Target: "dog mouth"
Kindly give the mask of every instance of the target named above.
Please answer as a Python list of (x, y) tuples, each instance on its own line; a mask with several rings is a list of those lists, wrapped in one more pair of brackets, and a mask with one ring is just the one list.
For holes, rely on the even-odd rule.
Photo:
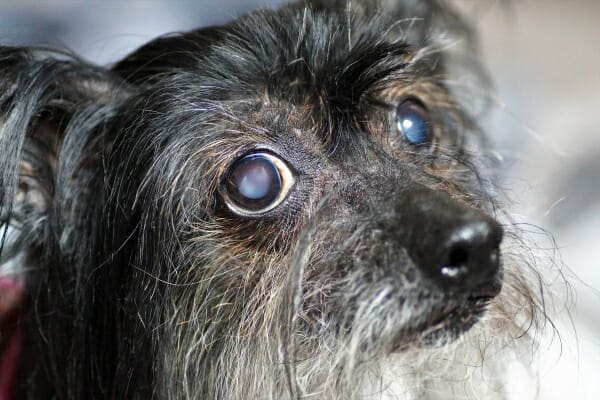
[[(497, 289), (467, 296), (460, 301), (449, 301), (447, 305), (436, 311), (432, 312), (431, 317), (421, 324), (412, 328), (398, 336), (398, 343), (395, 348), (394, 352), (402, 351), (411, 344), (416, 344), (420, 347), (441, 347), (453, 342), (469, 331), (474, 326), (478, 323), (485, 314), (491, 302), (497, 294)], [(407, 337), (413, 338), (407, 341)]]
[(475, 325), (479, 322), (486, 312), (491, 302), (501, 291), (503, 281), (501, 273), (492, 280), (474, 289), (469, 293), (456, 293), (448, 295), (448, 300), (444, 306), (432, 312), (430, 317), (427, 321), (414, 331), (418, 338), (418, 342), (425, 346), (432, 347), (446, 345), (456, 340), (466, 333)]
[(418, 334), (420, 338), (419, 342), (426, 346), (442, 346), (454, 341), (470, 330), (482, 317), (485, 313), (491, 301), (496, 296), (491, 294), (481, 294), (467, 297), (463, 302), (446, 308), (419, 330)]

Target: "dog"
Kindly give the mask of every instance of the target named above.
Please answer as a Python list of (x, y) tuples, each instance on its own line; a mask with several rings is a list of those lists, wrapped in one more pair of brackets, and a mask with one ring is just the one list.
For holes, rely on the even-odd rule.
[(525, 376), (535, 381), (535, 342), (546, 318), (537, 263), (503, 209), (503, 196), (493, 185), (489, 142), (478, 126), (488, 80), (476, 57), (476, 42), (468, 22), (448, 4), (435, 0), (336, 1), (314, 0), (251, 13), (229, 23), (154, 39), (109, 68), (92, 65), (65, 51), (31, 47), (0, 48), (0, 94), (2, 218), (2, 266), (10, 266), (25, 284), (16, 329), (21, 338), (14, 396), (25, 399), (508, 399)]

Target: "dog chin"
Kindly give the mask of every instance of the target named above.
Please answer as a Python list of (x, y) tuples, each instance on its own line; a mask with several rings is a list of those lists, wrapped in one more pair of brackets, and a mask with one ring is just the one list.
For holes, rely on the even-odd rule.
[(478, 323), (486, 313), (489, 304), (494, 296), (485, 295), (487, 296), (471, 297), (459, 303), (448, 305), (441, 310), (435, 311), (427, 321), (418, 326), (407, 329), (397, 335), (398, 339), (392, 353), (402, 352), (411, 347), (428, 348), (434, 348), (446, 346), (459, 339)]
[(482, 318), (492, 297), (481, 297), (479, 298), (469, 298), (466, 302), (455, 307), (448, 312), (441, 315), (427, 328), (422, 331), (420, 344), (428, 347), (432, 346), (436, 347), (440, 346), (444, 346), (458, 339), (467, 332)]
[(420, 333), (418, 342), (421, 346), (432, 347), (444, 346), (453, 342), (469, 331), (485, 314), (490, 303), (500, 292), (502, 288), (502, 281), (500, 273), (498, 278), (487, 286), (479, 290), (475, 291), (467, 297), (460, 301), (450, 301), (446, 307), (436, 313), (429, 319), (430, 323), (425, 324), (418, 329)]

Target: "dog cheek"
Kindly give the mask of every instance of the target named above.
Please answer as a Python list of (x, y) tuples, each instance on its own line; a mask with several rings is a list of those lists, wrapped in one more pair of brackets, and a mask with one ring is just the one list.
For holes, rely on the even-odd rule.
[(399, 249), (391, 243), (379, 240), (376, 234), (367, 234), (375, 240), (351, 244), (347, 241), (342, 241), (324, 253), (335, 254), (310, 265), (306, 279), (303, 299), (305, 322), (304, 328), (314, 332), (326, 328), (330, 334), (337, 335), (341, 340), (364, 343), (364, 351), (372, 352), (388, 351), (398, 343), (392, 343), (416, 326), (423, 323), (429, 314), (428, 309), (432, 308), (430, 290), (416, 267), (410, 260), (405, 250)]

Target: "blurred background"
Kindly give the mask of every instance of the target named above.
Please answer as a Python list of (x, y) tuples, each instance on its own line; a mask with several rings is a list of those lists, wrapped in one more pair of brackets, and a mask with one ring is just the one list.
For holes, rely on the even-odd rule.
[(574, 303), (569, 312), (558, 313), (557, 322), (563, 340), (542, 348), (541, 399), (600, 399), (600, 241), (600, 0), (520, 0), (497, 2), (486, 0), (457, 0), (458, 4), (472, 19), (479, 29), (483, 54), (496, 85), (495, 104), (491, 129), (504, 162), (503, 179), (511, 197), (516, 201), (512, 211), (514, 221), (532, 223), (552, 233), (560, 253), (556, 255), (556, 262), (563, 262), (572, 285)]
[[(481, 50), (495, 82), (494, 107), (489, 130), (504, 161), (502, 172), (504, 185), (515, 202), (512, 212), (516, 222), (530, 222), (553, 233), (564, 264), (570, 269), (575, 305), (557, 317), (563, 344), (544, 347), (540, 398), (546, 400), (581, 399), (600, 400), (600, 187), (600, 1), (596, 0), (496, 0), (451, 0), (478, 26), (481, 37)], [(115, 1), (18, 1), (0, 0), (0, 44), (51, 44), (71, 49), (89, 60), (102, 64), (112, 63), (143, 43), (160, 34), (225, 22), (259, 6), (282, 4), (282, 0)]]

